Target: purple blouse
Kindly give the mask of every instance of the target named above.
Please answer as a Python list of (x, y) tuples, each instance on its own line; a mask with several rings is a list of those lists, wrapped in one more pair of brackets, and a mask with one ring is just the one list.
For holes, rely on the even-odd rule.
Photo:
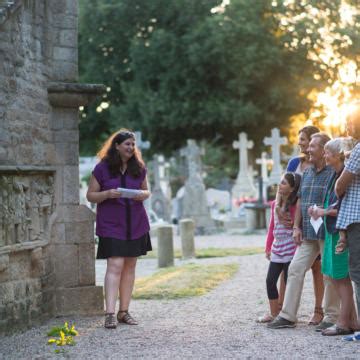
[[(96, 235), (103, 237), (109, 237), (121, 240), (131, 240), (140, 238), (147, 233), (150, 229), (148, 217), (142, 201), (137, 201), (126, 198), (119, 198), (117, 199), (108, 199), (98, 204), (97, 203), (96, 220)], [(92, 173), (100, 185), (100, 191), (114, 189), (121, 187), (131, 189), (140, 189), (141, 185), (145, 178), (146, 174), (146, 169), (144, 169), (141, 175), (137, 178), (132, 177), (127, 171), (123, 174), (120, 173), (117, 177), (112, 177), (110, 173), (106, 162), (100, 161), (95, 167)]]

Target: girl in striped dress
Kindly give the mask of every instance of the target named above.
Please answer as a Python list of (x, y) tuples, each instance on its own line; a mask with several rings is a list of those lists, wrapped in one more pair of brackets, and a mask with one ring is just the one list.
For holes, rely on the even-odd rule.
[[(272, 321), (279, 314), (279, 306), (277, 284), (278, 278), (283, 270), (286, 284), (288, 268), (296, 250), (296, 246), (292, 237), (293, 233), (292, 225), (286, 226), (281, 223), (275, 210), (275, 200), (271, 205), (271, 217), (267, 237), (265, 250), (267, 259), (270, 260), (266, 281), (266, 285), (270, 308), (270, 313), (259, 318), (257, 321), (263, 323)], [(293, 222), (295, 215), (295, 207), (297, 199), (297, 194), (301, 179), (299, 174), (291, 172), (287, 172), (283, 176), (279, 185), (278, 193), (280, 197), (279, 202), (280, 210), (284, 216), (290, 216)]]

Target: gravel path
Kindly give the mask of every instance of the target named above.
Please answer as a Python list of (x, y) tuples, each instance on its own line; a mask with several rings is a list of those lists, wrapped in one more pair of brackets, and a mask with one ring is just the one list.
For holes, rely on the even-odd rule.
[(322, 336), (309, 327), (306, 322), (313, 306), (311, 276), (307, 274), (299, 317), (299, 325), (294, 329), (270, 330), (265, 326), (255, 323), (253, 319), (267, 311), (267, 305), (264, 281), (268, 263), (262, 254), (231, 259), (239, 263), (239, 270), (235, 276), (205, 296), (179, 300), (163, 301), (150, 300), (132, 301), (131, 312), (141, 321), (139, 326), (120, 325), (116, 330), (104, 330), (102, 317), (80, 318), (67, 319), (75, 322), (80, 334), (76, 339), (78, 344), (74, 347), (67, 347), (67, 353), (55, 355), (46, 344), (45, 332), (52, 326), (63, 323), (64, 319), (55, 319), (40, 327), (32, 329), (24, 333), (0, 339), (0, 359), (57, 359), (61, 358), (78, 359), (188, 359), (192, 358), (199, 359), (255, 358), (262, 359), (286, 359), (290, 358), (323, 359), (333, 358), (360, 359), (359, 344), (343, 342), (340, 337), (331, 338)]

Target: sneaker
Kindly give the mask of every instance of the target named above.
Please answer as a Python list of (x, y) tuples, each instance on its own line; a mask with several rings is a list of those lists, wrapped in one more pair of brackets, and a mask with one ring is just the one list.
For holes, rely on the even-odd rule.
[(348, 335), (343, 337), (342, 340), (347, 341), (360, 341), (360, 332), (357, 332), (351, 335)]
[(328, 328), (333, 326), (334, 324), (330, 322), (323, 321), (318, 325), (316, 326), (315, 331), (318, 332), (322, 332), (322, 330), (324, 330)]
[(293, 328), (296, 326), (295, 323), (279, 316), (277, 316), (273, 321), (267, 324), (267, 327), (273, 329), (289, 328)]

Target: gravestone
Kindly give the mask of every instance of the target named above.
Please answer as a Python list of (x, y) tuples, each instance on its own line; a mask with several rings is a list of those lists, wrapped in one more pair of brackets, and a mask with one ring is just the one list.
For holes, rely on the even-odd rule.
[(152, 163), (153, 167), (154, 186), (152, 190), (151, 203), (151, 207), (158, 217), (166, 221), (170, 222), (171, 218), (171, 206), (170, 199), (166, 197), (161, 186), (161, 175), (160, 168), (163, 158), (156, 154), (154, 154)]
[[(143, 141), (142, 139), (142, 135), (141, 131), (136, 131), (134, 132), (135, 136), (135, 143), (137, 148), (142, 152), (142, 150), (146, 150), (150, 148), (151, 144), (149, 141)], [(149, 198), (144, 201), (144, 206), (147, 213), (149, 217), (149, 215), (151, 211), (151, 202), (150, 198)], [(149, 180), (147, 183), (148, 189), (151, 193), (151, 188)]]
[(103, 313), (103, 288), (95, 285), (95, 269), (94, 214), (85, 206), (79, 204), (79, 125), (78, 109), (106, 91), (104, 85), (77, 84), (77, 35), (78, 5), (76, 0), (22, 1), (7, 1), (7, 11), (3, 13), (3, 5), (0, 1), (0, 67), (1, 71), (0, 102), (0, 303), (0, 333), (8, 333), (15, 329), (32, 326), (54, 316), (97, 314)]
[(269, 181), (268, 170), (268, 166), (273, 164), (273, 162), (272, 160), (267, 158), (267, 154), (266, 152), (262, 152), (261, 154), (261, 158), (256, 159), (256, 164), (260, 165), (261, 169), (260, 172), (262, 180), (262, 191), (265, 197), (265, 202), (267, 199), (267, 194), (266, 190), (268, 181)]
[(180, 234), (181, 240), (182, 254), (182, 258), (185, 259), (194, 258), (195, 256), (195, 245), (194, 236), (195, 224), (193, 220), (191, 219), (184, 219), (180, 220)]
[(159, 155), (158, 159), (159, 169), (159, 176), (160, 186), (164, 194), (167, 198), (171, 200), (172, 196), (170, 184), (170, 178), (169, 174), (170, 168), (170, 164), (167, 160), (166, 162), (164, 155)]
[(182, 218), (192, 218), (195, 222), (195, 226), (198, 232), (203, 232), (208, 228), (212, 227), (213, 223), (210, 217), (209, 208), (208, 210), (204, 183), (203, 182), (201, 174), (201, 157), (204, 153), (196, 144), (195, 140), (189, 139), (187, 141), (187, 147), (181, 150), (181, 156), (186, 156), (188, 168), (188, 177), (185, 183), (184, 190), (184, 195), (182, 205)]
[(254, 144), (252, 141), (248, 141), (246, 133), (243, 132), (238, 134), (239, 140), (233, 142), (233, 148), (239, 150), (239, 169), (236, 181), (234, 186), (232, 190), (232, 199), (238, 199), (242, 197), (252, 197), (256, 196), (256, 191), (251, 174), (249, 171), (248, 158), (248, 150), (253, 148)]
[(173, 234), (173, 227), (170, 225), (160, 225), (157, 230), (158, 240), (158, 267), (160, 268), (165, 267), (174, 266), (174, 257)]
[(286, 145), (288, 140), (284, 137), (280, 137), (280, 132), (278, 128), (273, 128), (271, 131), (271, 137), (265, 137), (263, 141), (265, 145), (271, 146), (273, 164), (270, 176), (268, 181), (268, 185), (278, 184), (280, 182), (283, 171), (283, 169), (281, 165), (280, 150), (281, 145)]

